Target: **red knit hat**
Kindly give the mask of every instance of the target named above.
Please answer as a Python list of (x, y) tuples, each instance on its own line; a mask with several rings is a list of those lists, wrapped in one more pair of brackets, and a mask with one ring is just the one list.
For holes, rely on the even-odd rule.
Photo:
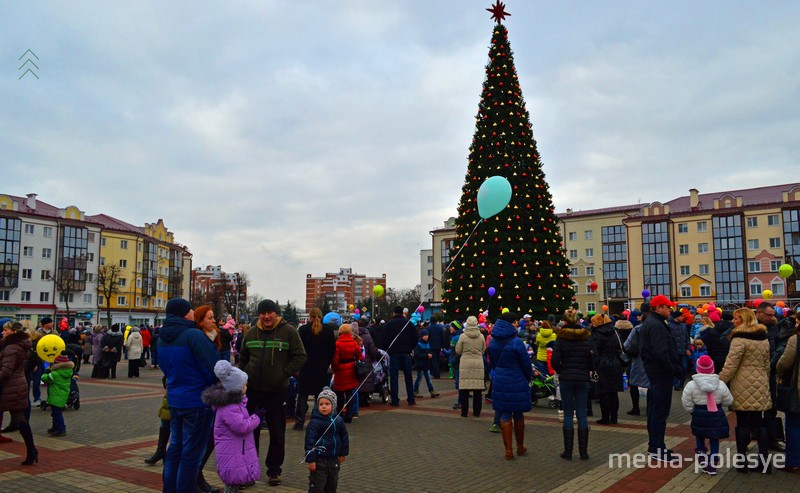
[(57, 356), (54, 361), (54, 364), (63, 363), (69, 362), (69, 358), (65, 355), (67, 354), (62, 354), (58, 356)]
[(710, 374), (714, 373), (714, 363), (711, 357), (707, 355), (703, 355), (698, 358), (696, 365), (696, 369), (697, 373), (704, 374)]

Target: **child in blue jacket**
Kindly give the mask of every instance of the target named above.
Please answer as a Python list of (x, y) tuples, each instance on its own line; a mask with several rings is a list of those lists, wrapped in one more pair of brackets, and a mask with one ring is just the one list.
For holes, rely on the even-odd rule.
[(329, 387), (324, 387), (317, 399), (316, 405), (306, 430), (305, 441), (305, 460), (308, 464), (309, 472), (309, 492), (335, 492), (337, 488), (340, 465), (349, 453), (349, 436), (343, 419), (334, 413), (337, 405), (337, 396)]

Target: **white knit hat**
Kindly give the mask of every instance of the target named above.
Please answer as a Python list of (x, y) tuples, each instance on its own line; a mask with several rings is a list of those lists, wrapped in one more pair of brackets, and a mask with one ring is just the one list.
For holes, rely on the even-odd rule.
[(241, 390), (248, 381), (248, 375), (243, 371), (233, 366), (227, 360), (220, 360), (215, 364), (214, 371), (217, 377), (220, 381), (224, 389), (230, 392), (231, 391)]

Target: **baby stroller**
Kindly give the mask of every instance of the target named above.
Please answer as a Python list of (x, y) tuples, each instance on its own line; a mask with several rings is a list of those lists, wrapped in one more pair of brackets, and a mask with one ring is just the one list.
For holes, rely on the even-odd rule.
[[(77, 410), (80, 408), (80, 395), (79, 388), (77, 383), (77, 379), (74, 375), (70, 384), (70, 389), (67, 400), (66, 404), (65, 409), (71, 407)], [(46, 410), (49, 406), (46, 400), (42, 400), (40, 404), (41, 410)]]
[(381, 356), (379, 361), (373, 361), (373, 372), (372, 376), (376, 392), (379, 393), (380, 401), (384, 403), (388, 403), (390, 399), (389, 378), (390, 367), (389, 364), (389, 354), (382, 350), (378, 350)]
[(537, 405), (539, 399), (548, 398), (548, 407), (551, 409), (558, 409), (560, 405), (560, 401), (556, 397), (555, 375), (546, 376), (534, 368), (534, 376), (530, 383), (531, 393), (531, 401), (533, 406)]

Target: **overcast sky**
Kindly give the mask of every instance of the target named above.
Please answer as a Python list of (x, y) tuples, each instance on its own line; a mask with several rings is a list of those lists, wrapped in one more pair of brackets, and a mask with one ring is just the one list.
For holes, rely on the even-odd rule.
[[(304, 305), (305, 278), (347, 267), (372, 277), (386, 273), (389, 287), (410, 288), (419, 282), (419, 249), (430, 248), (430, 231), (455, 213), (463, 184), (493, 26), (487, 0), (191, 2), (187, 1), (25, 2), (0, 0), (0, 193), (24, 196), (28, 192), (55, 206), (75, 205), (88, 214), (106, 213), (139, 226), (162, 218), (178, 242), (189, 245), (195, 266), (222, 265), (225, 271), (246, 271), (253, 281), (251, 292)], [(506, 22), (523, 93), (557, 212), (670, 200), (696, 186), (702, 193), (797, 181), (800, 147), (800, 6), (794, 1), (579, 1), (508, 0)], [(17, 69), (27, 48), (35, 51), (38, 79)]]

